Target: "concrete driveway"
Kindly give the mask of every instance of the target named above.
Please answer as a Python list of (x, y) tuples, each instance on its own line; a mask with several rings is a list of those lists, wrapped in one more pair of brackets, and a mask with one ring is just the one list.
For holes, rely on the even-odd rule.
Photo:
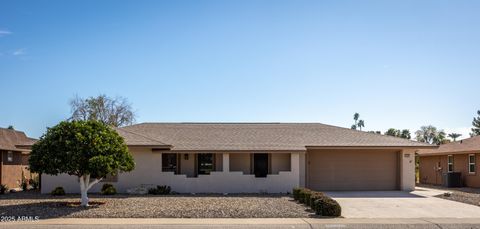
[(395, 191), (365, 191), (343, 192), (325, 192), (339, 202), (342, 207), (342, 216), (349, 218), (480, 218), (480, 207), (434, 197), (436, 195), (444, 193), (445, 191), (429, 188), (417, 187), (415, 191), (411, 192)]

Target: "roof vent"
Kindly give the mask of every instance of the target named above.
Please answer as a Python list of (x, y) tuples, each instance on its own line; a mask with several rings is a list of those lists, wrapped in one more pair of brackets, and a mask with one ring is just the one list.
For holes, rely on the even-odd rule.
[(460, 140), (460, 144), (464, 143), (463, 142), (463, 140)]

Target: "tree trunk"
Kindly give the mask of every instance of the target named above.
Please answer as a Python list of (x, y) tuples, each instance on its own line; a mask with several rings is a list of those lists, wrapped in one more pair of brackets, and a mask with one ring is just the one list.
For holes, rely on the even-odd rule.
[(100, 179), (96, 179), (91, 182), (90, 181), (90, 175), (88, 174), (80, 177), (80, 181), (81, 197), (81, 206), (85, 206), (83, 207), (89, 206), (88, 203), (89, 199), (87, 194), (89, 189), (94, 185), (102, 180), (100, 177)]

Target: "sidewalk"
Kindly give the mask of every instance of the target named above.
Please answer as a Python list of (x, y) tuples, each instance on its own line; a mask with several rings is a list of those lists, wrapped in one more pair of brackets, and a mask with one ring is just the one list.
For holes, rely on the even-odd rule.
[(168, 228), (177, 227), (186, 228), (190, 226), (209, 228), (213, 227), (220, 228), (265, 228), (270, 227), (281, 228), (350, 228), (358, 227), (365, 228), (369, 225), (373, 226), (377, 228), (388, 225), (395, 225), (400, 226), (415, 225), (420, 228), (434, 228), (440, 225), (462, 225), (469, 228), (480, 228), (480, 218), (453, 218), (445, 219), (441, 218), (423, 219), (359, 219), (333, 218), (329, 219), (311, 218), (250, 218), (246, 219), (232, 218), (220, 218), (198, 219), (187, 218), (183, 219), (177, 218), (163, 218), (159, 219), (147, 218), (71, 218), (57, 219), (59, 218), (34, 221), (30, 221), (8, 222), (0, 223), (0, 227), (7, 226), (10, 228), (60, 228), (67, 225), (71, 228), (92, 228), (97, 225), (99, 229), (109, 224), (108, 228), (133, 228), (145, 226), (157, 226), (153, 228)]

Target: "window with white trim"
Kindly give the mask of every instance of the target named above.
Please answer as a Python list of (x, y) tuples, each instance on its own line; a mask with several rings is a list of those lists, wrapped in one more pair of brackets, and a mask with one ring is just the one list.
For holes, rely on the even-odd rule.
[(475, 159), (476, 159), (475, 154), (470, 154), (469, 157), (469, 173), (475, 173), (475, 166), (476, 168)]
[(453, 155), (448, 155), (448, 168), (447, 172), (453, 172), (453, 168), (454, 164), (453, 166), (454, 161), (453, 159)]

